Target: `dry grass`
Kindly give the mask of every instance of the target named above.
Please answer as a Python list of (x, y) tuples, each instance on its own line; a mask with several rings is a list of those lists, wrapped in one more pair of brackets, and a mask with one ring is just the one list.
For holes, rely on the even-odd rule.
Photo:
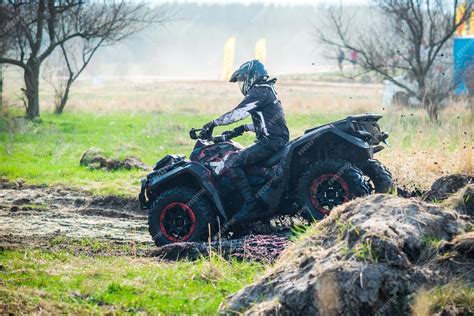
[(415, 297), (413, 306), (412, 307), (412, 315), (415, 316), (444, 315), (471, 315), (474, 311), (474, 286), (461, 282), (453, 281), (452, 283), (430, 290), (420, 290)]

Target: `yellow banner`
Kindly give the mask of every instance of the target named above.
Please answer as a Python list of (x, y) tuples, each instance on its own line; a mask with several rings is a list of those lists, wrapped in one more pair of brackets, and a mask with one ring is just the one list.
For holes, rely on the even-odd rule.
[(232, 75), (233, 69), (234, 60), (235, 52), (235, 44), (236, 40), (235, 37), (229, 37), (224, 46), (223, 65), (222, 74), (221, 78), (223, 79), (221, 80), (229, 80), (231, 75)]
[[(456, 24), (458, 24), (463, 16), (465, 12), (466, 8), (466, 3), (462, 3), (464, 4), (460, 4), (456, 10)], [(462, 36), (466, 35), (466, 27), (465, 23), (464, 23), (460, 25), (456, 31), (457, 35)]]
[(470, 13), (469, 22), (470, 22), (469, 27), (469, 35), (470, 35), (474, 36), (474, 16), (473, 12)]
[(266, 60), (266, 40), (267, 39), (263, 38), (257, 41), (255, 45), (255, 58), (265, 64)]

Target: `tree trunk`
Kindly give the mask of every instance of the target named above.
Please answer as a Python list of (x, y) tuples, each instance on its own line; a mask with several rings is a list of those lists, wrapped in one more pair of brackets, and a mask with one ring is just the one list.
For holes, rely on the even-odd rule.
[(24, 79), (26, 88), (25, 92), (27, 99), (27, 106), (26, 117), (29, 119), (34, 119), (40, 115), (39, 100), (39, 85), (40, 65), (33, 64), (32, 66), (30, 63), (24, 72)]
[(66, 84), (66, 86), (63, 94), (61, 97), (60, 103), (55, 109), (55, 114), (59, 114), (63, 113), (63, 111), (67, 103), (71, 85), (72, 85), (73, 81), (74, 80), (69, 79)]
[[(0, 111), (3, 107), (3, 64), (0, 64)], [(0, 0), (0, 4), (2, 3), (1, 0)]]

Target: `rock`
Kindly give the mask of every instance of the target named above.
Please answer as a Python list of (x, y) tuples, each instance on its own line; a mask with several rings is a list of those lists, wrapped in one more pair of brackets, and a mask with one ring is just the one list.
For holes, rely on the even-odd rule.
[(105, 156), (101, 150), (96, 148), (91, 148), (82, 154), (80, 161), (80, 165), (85, 166), (91, 169), (95, 170), (100, 169), (110, 171), (121, 169), (125, 169), (129, 170), (134, 169), (147, 170), (151, 170), (151, 167), (142, 162), (139, 158), (131, 156), (127, 157), (123, 160), (119, 160), (105, 157)]
[(423, 195), (422, 200), (432, 202), (445, 200), (450, 195), (456, 192), (466, 185), (470, 183), (474, 183), (474, 176), (470, 175), (456, 174), (444, 176), (436, 180), (432, 185), (430, 190)]
[[(471, 270), (474, 265), (474, 259), (459, 255), (456, 260), (447, 260), (428, 240), (455, 241), (454, 237), (466, 228), (466, 223), (457, 212), (413, 199), (408, 200), (388, 195), (379, 194), (349, 202), (335, 209), (329, 217), (315, 225), (299, 240), (285, 250), (271, 269), (257, 282), (228, 297), (221, 305), (219, 312), (267, 315), (279, 314), (322, 315), (401, 315), (410, 313), (410, 297), (420, 288), (430, 288), (445, 284), (453, 278), (462, 276), (469, 282), (474, 282), (474, 274)], [(460, 249), (472, 249), (471, 236), (461, 238), (465, 241)]]

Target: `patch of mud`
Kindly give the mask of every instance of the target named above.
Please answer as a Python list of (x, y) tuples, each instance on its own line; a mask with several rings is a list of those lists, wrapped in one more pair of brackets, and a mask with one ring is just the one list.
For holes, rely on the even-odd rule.
[(195, 260), (203, 256), (208, 255), (211, 248), (213, 252), (221, 255), (225, 258), (235, 258), (241, 260), (251, 260), (265, 262), (274, 262), (289, 243), (289, 234), (255, 235), (250, 235), (232, 240), (215, 241), (210, 244), (206, 243), (194, 243), (188, 242), (172, 244), (160, 247), (154, 251), (152, 251), (152, 255), (161, 259), (172, 260), (181, 260), (179, 259)]
[[(122, 255), (153, 256), (167, 260), (176, 260), (183, 259), (194, 260), (209, 253), (209, 243), (179, 243), (157, 248), (152, 241), (148, 233), (147, 212), (139, 209), (137, 199), (112, 196), (94, 196), (87, 192), (58, 187), (26, 186), (21, 183), (8, 182), (3, 180), (0, 187), (0, 248), (39, 248), (52, 251), (66, 250), (70, 252), (91, 255)], [(226, 257), (270, 262), (275, 260), (287, 245), (289, 232), (280, 228), (276, 230), (263, 225), (254, 224), (252, 230), (260, 234), (229, 240), (215, 241), (211, 243), (212, 250)]]
[(113, 196), (101, 197), (94, 196), (86, 192), (56, 187), (27, 187), (4, 183), (0, 193), (0, 247), (6, 248), (25, 247), (49, 247), (51, 240), (60, 236), (66, 237), (72, 240), (97, 239), (99, 241), (109, 241), (113, 244), (134, 243), (152, 244), (148, 232), (147, 213), (139, 209), (137, 200)]
[(241, 313), (247, 315), (403, 315), (410, 314), (410, 298), (421, 288), (430, 289), (444, 285), (453, 280), (461, 280), (470, 284), (474, 284), (474, 235), (465, 232), (472, 228), (473, 218), (452, 210), (417, 200), (378, 194), (352, 201), (335, 209), (330, 216), (313, 227), (313, 232), (286, 249), (272, 268), (257, 282), (230, 296), (221, 306), (220, 313)]

